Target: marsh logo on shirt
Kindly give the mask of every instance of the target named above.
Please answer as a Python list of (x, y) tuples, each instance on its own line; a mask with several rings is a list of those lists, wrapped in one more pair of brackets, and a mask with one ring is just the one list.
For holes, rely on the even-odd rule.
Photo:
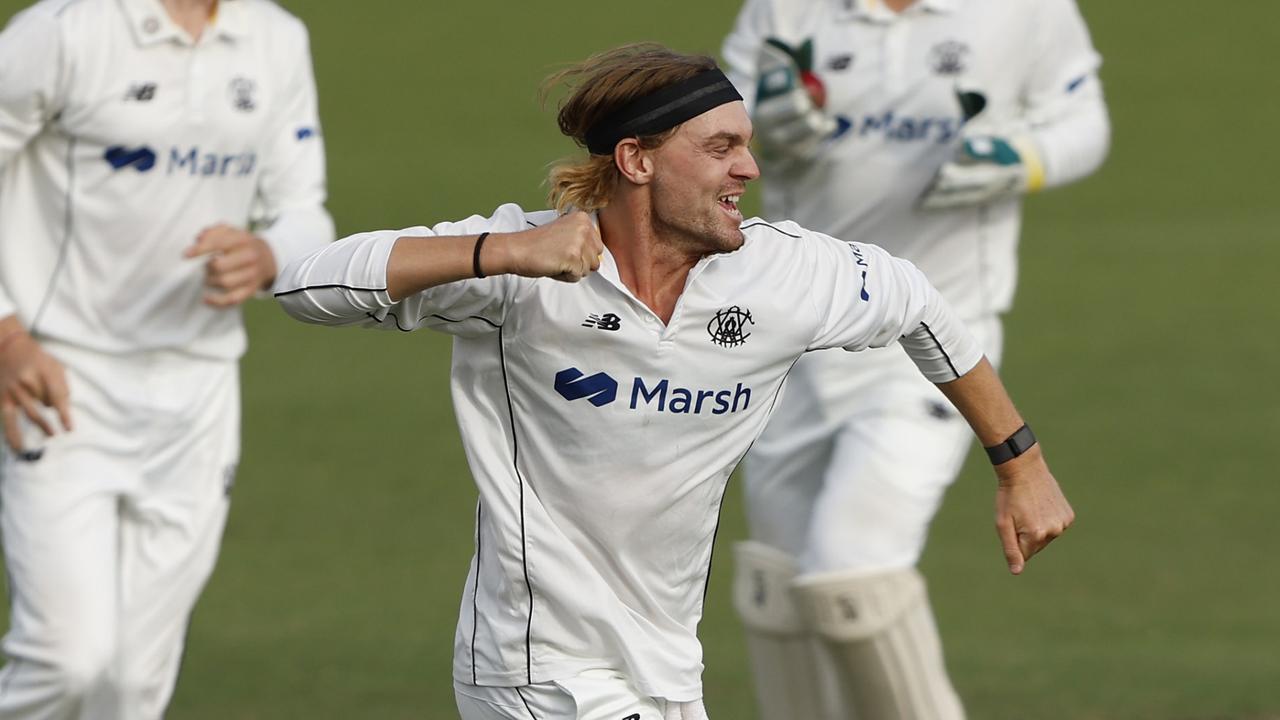
[(113, 146), (106, 149), (103, 156), (113, 169), (118, 171), (131, 166), (138, 172), (143, 173), (151, 170), (156, 162), (156, 154), (151, 148), (144, 146), (133, 148), (122, 146)]
[[(635, 411), (653, 411), (672, 414), (713, 415), (731, 414), (748, 409), (753, 391), (739, 381), (734, 388), (714, 389), (685, 387), (677, 385), (667, 378), (651, 380), (636, 375), (632, 381), (628, 409)], [(557, 393), (570, 402), (584, 398), (595, 407), (603, 407), (616, 401), (620, 383), (607, 373), (599, 372), (589, 375), (574, 366), (556, 373), (553, 386)]]
[(849, 135), (864, 138), (873, 138), (878, 136), (888, 141), (897, 142), (908, 142), (933, 141), (939, 144), (947, 144), (957, 137), (962, 118), (958, 116), (899, 116), (893, 109), (880, 113), (866, 114), (860, 119), (852, 119)]
[(170, 150), (167, 171), (170, 175), (188, 175), (194, 177), (242, 177), (250, 175), (256, 167), (256, 154), (252, 152), (228, 153), (203, 150), (197, 146), (180, 148), (175, 147)]
[(572, 367), (556, 373), (553, 387), (561, 396), (570, 401), (586, 398), (593, 405), (600, 407), (611, 403), (616, 399), (618, 386), (617, 381), (607, 374), (602, 372), (587, 376), (577, 368)]
[[(194, 177), (242, 177), (250, 175), (256, 167), (256, 154), (252, 152), (228, 153), (203, 151), (199, 146), (169, 148), (164, 172), (169, 175), (184, 175)], [(145, 173), (154, 169), (162, 156), (148, 146), (130, 147), (117, 145), (106, 149), (102, 157), (117, 171), (131, 167), (139, 173)]]

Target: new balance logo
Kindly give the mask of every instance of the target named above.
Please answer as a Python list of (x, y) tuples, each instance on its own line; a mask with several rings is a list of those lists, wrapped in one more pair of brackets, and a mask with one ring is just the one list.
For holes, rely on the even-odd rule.
[(561, 396), (570, 401), (585, 398), (594, 406), (599, 407), (612, 403), (616, 399), (618, 386), (618, 382), (605, 373), (598, 373), (585, 377), (579, 369), (570, 367), (557, 373), (555, 377), (554, 388)]
[(583, 327), (594, 327), (601, 330), (612, 331), (616, 331), (620, 329), (620, 318), (616, 315), (612, 313), (607, 313), (603, 315), (591, 314), (582, 324)]
[(156, 83), (141, 83), (131, 85), (126, 92), (124, 99), (125, 101), (148, 102), (154, 99), (158, 87)]
[(105, 151), (104, 158), (116, 171), (132, 166), (139, 172), (147, 172), (155, 166), (156, 160), (156, 153), (148, 147), (144, 146), (137, 148), (127, 148), (123, 146), (112, 146)]

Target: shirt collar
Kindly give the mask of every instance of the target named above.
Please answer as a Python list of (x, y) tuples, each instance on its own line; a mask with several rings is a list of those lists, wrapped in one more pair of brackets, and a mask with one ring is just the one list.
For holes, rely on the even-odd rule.
[[(166, 42), (175, 41), (186, 44), (190, 42), (186, 32), (172, 21), (160, 0), (119, 0), (139, 45), (148, 46)], [(243, 3), (232, 0), (219, 0), (215, 14), (205, 32), (215, 37), (234, 39), (243, 36), (247, 31), (247, 19), (244, 14)]]
[(249, 31), (249, 20), (245, 3), (241, 0), (218, 0), (217, 8), (208, 31), (219, 37), (235, 40), (245, 37)]
[[(897, 14), (891, 11), (884, 5), (883, 0), (834, 0), (841, 15), (865, 20), (869, 19), (882, 20), (896, 18)], [(918, 0), (903, 14), (908, 14), (920, 11), (938, 13), (949, 13), (956, 9), (962, 0)]]

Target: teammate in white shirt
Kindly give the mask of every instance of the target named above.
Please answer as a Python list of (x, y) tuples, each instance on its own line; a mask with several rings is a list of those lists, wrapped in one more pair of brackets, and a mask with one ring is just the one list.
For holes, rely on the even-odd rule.
[(0, 392), (7, 449), (0, 472), (0, 517), (12, 610), (0, 680), (0, 718), (160, 718), (173, 691), (190, 612), (215, 563), (239, 451), (238, 359), (246, 346), (239, 304), (270, 285), (279, 264), (332, 240), (332, 223), (324, 208), (324, 162), (306, 29), (298, 20), (266, 0), (44, 0), (14, 17), (0, 36)]
[[(1110, 130), (1097, 72), (1100, 61), (1073, 0), (747, 0), (723, 48), (733, 82), (749, 98), (768, 180), (764, 192), (765, 215), (787, 217), (834, 236), (875, 242), (918, 266), (978, 337), (988, 358), (998, 364), (1002, 348), (1000, 315), (1009, 309), (1014, 292), (1021, 194), (1079, 179), (1099, 167), (1107, 151)], [(933, 616), (916, 566), (942, 495), (958, 473), (972, 438), (961, 418), (898, 350), (888, 349), (857, 354), (816, 353), (800, 360), (769, 428), (752, 448), (744, 467), (751, 541), (738, 546), (735, 603), (747, 628), (762, 716), (770, 720), (859, 716), (879, 720), (963, 717), (963, 709), (947, 677)], [(804, 607), (811, 602), (851, 602), (860, 597), (885, 597), (885, 618), (815, 626)]]
[[(561, 130), (591, 152), (589, 158), (555, 168), (551, 181), (554, 210), (530, 212), (504, 204), (491, 217), (352, 236), (284, 269), (275, 290), (288, 313), (310, 322), (410, 330), (428, 326), (455, 335), (452, 392), (463, 442), (480, 497), (476, 512), (476, 550), (464, 593), (455, 646), (454, 678), (460, 713), (468, 720), (519, 718), (598, 720), (702, 718), (702, 651), (696, 636), (722, 496), (731, 472), (765, 424), (794, 361), (807, 350), (836, 347), (854, 350), (902, 342), (925, 375), (942, 386), (988, 446), (1002, 442), (1023, 424), (976, 343), (917, 269), (874, 246), (843, 242), (791, 224), (742, 219), (736, 204), (758, 168), (747, 147), (753, 130), (740, 96), (710, 58), (682, 55), (651, 44), (604, 52), (555, 77), (574, 88), (558, 114)], [(1003, 544), (1016, 568), (1070, 523), (1072, 515), (1036, 446), (997, 468)]]

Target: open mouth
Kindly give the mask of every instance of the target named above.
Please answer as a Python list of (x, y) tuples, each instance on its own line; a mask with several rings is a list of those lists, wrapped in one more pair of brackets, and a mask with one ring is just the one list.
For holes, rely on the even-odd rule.
[(725, 195), (718, 198), (718, 204), (723, 210), (733, 218), (740, 221), (742, 218), (738, 205), (742, 195), (732, 194), (734, 195)]

